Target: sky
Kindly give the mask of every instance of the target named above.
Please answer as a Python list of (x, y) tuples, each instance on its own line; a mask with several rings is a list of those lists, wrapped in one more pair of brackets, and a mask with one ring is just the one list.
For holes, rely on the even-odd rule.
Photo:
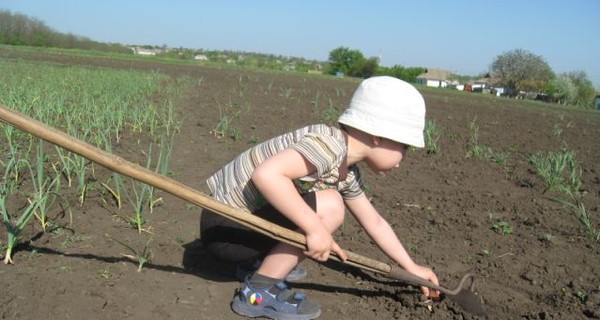
[(475, 76), (487, 72), (497, 56), (515, 49), (523, 49), (543, 58), (556, 74), (583, 70), (596, 87), (600, 87), (600, 1), (596, 0), (451, 0), (430, 0), (426, 1), (404, 0), (373, 0), (369, 1), (347, 0), (239, 0), (217, 1), (191, 0), (53, 0), (0, 0), (0, 8), (41, 20), (49, 27), (59, 32), (70, 33), (103, 42), (143, 45), (159, 45), (210, 50), (228, 50), (263, 53), (326, 61), (333, 49), (343, 47), (360, 51), (366, 58), (379, 57), (381, 66), (441, 68), (463, 75)]

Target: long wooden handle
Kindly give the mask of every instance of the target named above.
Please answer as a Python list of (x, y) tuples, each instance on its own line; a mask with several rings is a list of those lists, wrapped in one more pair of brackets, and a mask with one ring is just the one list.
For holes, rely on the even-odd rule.
[[(297, 232), (287, 229), (244, 211), (224, 204), (197, 190), (112, 154), (106, 152), (90, 144), (70, 136), (63, 132), (4, 106), (0, 103), (0, 120), (25, 132), (75, 153), (103, 166), (110, 170), (142, 182), (162, 190), (189, 202), (214, 212), (220, 215), (281, 242), (289, 244), (302, 249), (306, 249), (306, 241), (304, 236)], [(421, 282), (415, 283), (410, 274), (396, 267), (394, 269), (388, 264), (359, 255), (351, 252), (345, 251), (348, 258), (344, 263), (402, 281), (422, 285), (428, 285)], [(335, 255), (331, 255), (335, 260), (342, 261)]]

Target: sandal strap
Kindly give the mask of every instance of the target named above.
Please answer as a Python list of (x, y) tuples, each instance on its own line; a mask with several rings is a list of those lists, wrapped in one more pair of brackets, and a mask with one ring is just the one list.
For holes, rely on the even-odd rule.
[(288, 289), (287, 285), (282, 281), (274, 285), (269, 291), (271, 293), (276, 296), (277, 301), (288, 303), (293, 305), (298, 306), (306, 299), (306, 295), (301, 292), (294, 292)]

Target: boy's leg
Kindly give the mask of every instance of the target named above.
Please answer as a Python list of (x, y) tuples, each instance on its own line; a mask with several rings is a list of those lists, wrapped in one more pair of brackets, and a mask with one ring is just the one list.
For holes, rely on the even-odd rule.
[[(266, 256), (257, 272), (259, 274), (271, 278), (278, 279), (282, 279), (299, 263), (305, 258), (303, 250), (284, 243), (277, 243)], [(332, 234), (343, 223), (345, 211), (345, 207), (341, 196), (335, 189), (329, 189), (316, 192), (316, 211), (321, 221), (328, 231)]]
[[(200, 219), (200, 231), (201, 239), (207, 250), (222, 260), (233, 262), (239, 262), (257, 259), (262, 259), (272, 248), (276, 246), (279, 242), (265, 235), (259, 233), (239, 224), (208, 210), (203, 210)], [(253, 214), (284, 227), (293, 230), (298, 229), (295, 225), (271, 206), (267, 205)], [(315, 193), (308, 193), (302, 196), (305, 201), (313, 210), (317, 211), (317, 199)]]
[[(304, 257), (303, 250), (283, 243), (278, 243), (268, 254), (258, 270), (244, 282), (239, 292), (232, 301), (232, 307), (235, 312), (242, 315), (253, 317), (267, 317), (275, 319), (295, 319), (300, 320), (313, 319), (319, 316), (321, 312), (320, 306), (309, 301), (304, 294), (291, 292), (282, 280)], [(345, 209), (342, 198), (336, 190), (328, 190), (317, 192), (315, 198), (317, 214), (326, 228), (332, 233), (340, 226), (343, 221)]]
[(221, 260), (232, 262), (239, 262), (262, 258), (267, 251), (277, 243), (275, 240), (253, 231), (230, 220), (206, 209), (202, 211), (200, 222), (200, 229), (201, 239), (207, 250)]

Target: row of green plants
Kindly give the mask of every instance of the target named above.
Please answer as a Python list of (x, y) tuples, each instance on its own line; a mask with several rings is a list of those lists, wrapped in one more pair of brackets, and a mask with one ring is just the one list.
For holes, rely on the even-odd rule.
[[(595, 222), (584, 200), (586, 194), (583, 190), (582, 181), (582, 169), (576, 158), (576, 154), (574, 150), (569, 149), (564, 141), (562, 141), (563, 148), (557, 151), (537, 152), (529, 155), (528, 161), (534, 171), (544, 184), (543, 194), (549, 194), (551, 200), (560, 204), (565, 208), (574, 213), (583, 227), (587, 237), (591, 240), (596, 241), (600, 240), (600, 222)], [(477, 123), (477, 118), (473, 118), (468, 124), (469, 135), (466, 144), (466, 157), (475, 159), (482, 158), (487, 159), (499, 165), (506, 166), (511, 152), (493, 152), (491, 148), (480, 142), (479, 137), (479, 127)], [(425, 149), (427, 153), (434, 154), (439, 152), (439, 142), (441, 135), (441, 131), (434, 120), (427, 120), (425, 128)], [(492, 229), (504, 235), (512, 233), (513, 229), (506, 221), (499, 221), (493, 225)], [(554, 134), (560, 139), (562, 131), (554, 129)]]
[[(128, 139), (128, 146), (132, 142), (144, 156), (140, 157), (131, 150), (124, 150), (136, 156), (141, 166), (168, 176), (173, 140), (181, 126), (173, 107), (173, 100), (179, 93), (181, 86), (177, 79), (171, 79), (155, 72), (143, 72), (56, 66), (48, 64), (17, 61), (6, 61), (0, 65), (0, 103), (106, 151), (111, 152)], [(144, 232), (151, 236), (151, 229), (146, 218), (162, 200), (151, 186), (106, 170), (96, 166), (88, 160), (69, 151), (53, 146), (8, 125), (0, 124), (0, 209), (6, 233), (6, 243), (1, 243), (6, 264), (13, 263), (13, 254), (24, 230), (29, 226), (46, 233), (60, 229), (65, 217), (72, 222), (74, 207), (84, 206), (92, 189), (102, 195), (102, 201), (113, 205), (115, 217), (127, 222), (140, 233)], [(113, 239), (118, 243), (130, 248), (124, 241)], [(145, 249), (140, 258), (149, 257)]]

